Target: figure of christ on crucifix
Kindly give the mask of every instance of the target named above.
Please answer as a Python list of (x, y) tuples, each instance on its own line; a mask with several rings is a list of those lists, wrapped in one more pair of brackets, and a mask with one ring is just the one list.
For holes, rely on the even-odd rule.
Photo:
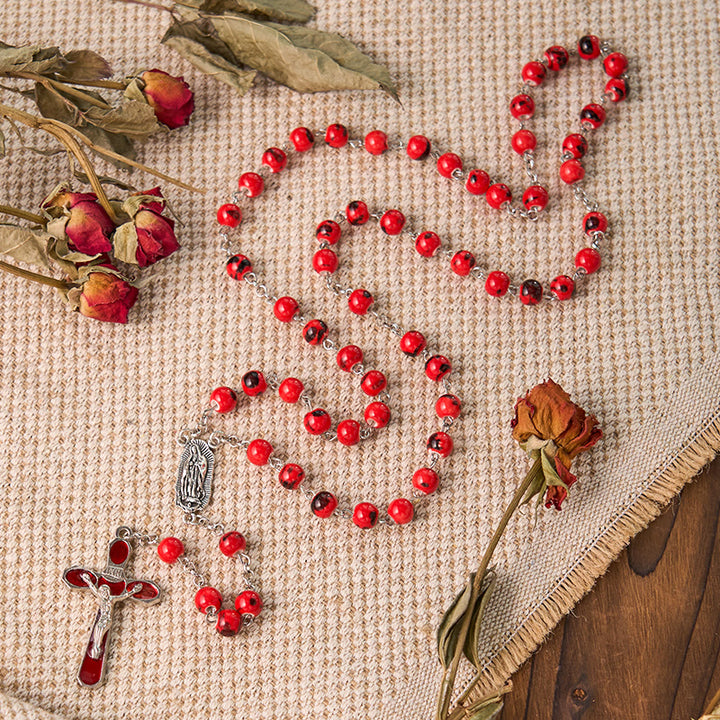
[(74, 566), (64, 571), (63, 580), (69, 587), (89, 591), (97, 600), (99, 605), (80, 667), (77, 678), (80, 685), (92, 688), (100, 686), (104, 679), (106, 664), (106, 651), (112, 625), (113, 612), (116, 604), (128, 598), (150, 605), (159, 601), (161, 590), (155, 583), (145, 580), (130, 580), (126, 579), (125, 566), (129, 559), (132, 547), (128, 539), (132, 532), (127, 528), (119, 528), (114, 539), (109, 543), (107, 563), (103, 571), (90, 570), (80, 566)]

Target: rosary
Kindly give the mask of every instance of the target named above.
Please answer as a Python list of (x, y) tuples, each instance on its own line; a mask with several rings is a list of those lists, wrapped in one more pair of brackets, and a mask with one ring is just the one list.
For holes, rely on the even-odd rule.
[(373, 130), (362, 139), (351, 139), (346, 127), (337, 123), (318, 133), (301, 126), (290, 133), (289, 143), (264, 151), (259, 171), (241, 173), (232, 201), (216, 211), (228, 276), (244, 283), (270, 305), (278, 322), (300, 324), (303, 341), (335, 355), (338, 369), (358, 377), (361, 391), (370, 398), (361, 421), (348, 418), (335, 423), (327, 411), (318, 406), (300, 379), (251, 370), (241, 377), (241, 389), (214, 388), (196, 426), (183, 429), (177, 438), (182, 450), (175, 488), (175, 503), (182, 511), (185, 524), (201, 526), (220, 537), (219, 548), (223, 554), (240, 562), (245, 588), (235, 598), (234, 607), (223, 609), (222, 594), (207, 582), (180, 540), (119, 527), (109, 545), (107, 562), (102, 572), (73, 566), (62, 575), (67, 586), (88, 591), (95, 599), (98, 607), (78, 675), (80, 685), (97, 688), (104, 680), (106, 651), (115, 605), (128, 598), (150, 605), (160, 600), (161, 590), (154, 582), (127, 578), (126, 569), (133, 548), (154, 546), (161, 561), (177, 565), (191, 577), (196, 587), (195, 605), (206, 621), (224, 636), (233, 636), (259, 616), (263, 606), (243, 535), (209, 519), (204, 512), (212, 497), (216, 452), (223, 444), (243, 451), (251, 464), (269, 467), (283, 489), (304, 492), (316, 517), (347, 519), (362, 529), (411, 523), (418, 509), (439, 487), (438, 463), (452, 454), (454, 441), (448, 432), (460, 415), (462, 402), (450, 385), (451, 361), (428, 344), (421, 331), (404, 329), (376, 307), (373, 293), (364, 288), (347, 288), (335, 279), (340, 264), (336, 250), (343, 236), (373, 221), (387, 235), (406, 239), (422, 258), (443, 257), (456, 275), (481, 282), (491, 298), (516, 297), (526, 306), (569, 300), (582, 280), (600, 269), (600, 249), (608, 234), (608, 221), (581, 187), (585, 172), (581, 161), (588, 149), (588, 137), (605, 123), (607, 110), (627, 97), (627, 58), (591, 34), (578, 40), (577, 55), (585, 61), (600, 58), (608, 78), (599, 100), (585, 105), (579, 113), (579, 130), (566, 136), (561, 146), (559, 175), (585, 209), (581, 228), (588, 244), (576, 253), (573, 270), (542, 283), (535, 279), (513, 280), (505, 272), (480, 264), (471, 250), (454, 249), (431, 230), (410, 228), (401, 210), (370, 211), (363, 200), (351, 200), (343, 211), (321, 221), (313, 234), (319, 245), (311, 263), (330, 293), (347, 304), (349, 312), (369, 318), (396, 339), (402, 354), (423, 364), (425, 376), (441, 390), (434, 406), (440, 427), (423, 442), (427, 461), (412, 473), (408, 495), (383, 503), (363, 501), (344, 507), (330, 490), (308, 487), (314, 483), (301, 466), (280, 456), (265, 438), (246, 439), (212, 428), (211, 418), (236, 411), (239, 395), (257, 399), (271, 389), (284, 403), (304, 405), (302, 423), (307, 433), (350, 448), (383, 430), (391, 421), (391, 400), (385, 373), (365, 367), (363, 350), (356, 345), (339, 346), (330, 336), (327, 324), (302, 308), (292, 295), (276, 296), (253, 270), (251, 259), (234, 249), (229, 232), (240, 225), (244, 214), (240, 202), (252, 202), (270, 187), (270, 177), (286, 170), (290, 153), (307, 153), (317, 146), (316, 137), (324, 137), (324, 145), (331, 149), (364, 149), (373, 156), (403, 152), (413, 161), (433, 160), (441, 176), (461, 184), (470, 195), (484, 196), (489, 206), (519, 220), (536, 221), (548, 203), (548, 192), (539, 182), (535, 162), (536, 136), (525, 125), (536, 113), (532, 90), (568, 65), (571, 53), (561, 46), (550, 46), (541, 58), (523, 66), (521, 91), (510, 102), (510, 114), (520, 123), (511, 140), (511, 148), (521, 157), (530, 183), (517, 204), (509, 187), (480, 169), (465, 170), (462, 159), (455, 153), (434, 151), (428, 138), (418, 134), (405, 141), (391, 141), (383, 131)]

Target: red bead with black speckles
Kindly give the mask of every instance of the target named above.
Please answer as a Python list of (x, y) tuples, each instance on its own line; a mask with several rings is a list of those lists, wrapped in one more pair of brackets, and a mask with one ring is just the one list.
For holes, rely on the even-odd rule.
[(447, 357), (440, 355), (435, 355), (428, 359), (425, 366), (425, 372), (428, 378), (436, 382), (440, 381), (450, 373), (452, 368), (451, 364)]
[(569, 60), (569, 53), (563, 46), (551, 46), (545, 50), (544, 55), (550, 70), (556, 72), (565, 68)]
[(246, 541), (243, 535), (236, 531), (230, 531), (222, 536), (219, 542), (219, 549), (222, 554), (228, 557), (232, 557), (239, 552), (243, 552), (246, 548)]
[(453, 442), (451, 437), (445, 432), (439, 431), (431, 435), (428, 440), (427, 445), (428, 450), (437, 454), (444, 458), (448, 457), (453, 452)]
[(371, 427), (375, 429), (380, 429), (386, 427), (390, 421), (391, 415), (389, 407), (384, 402), (376, 401), (369, 404), (366, 408), (364, 414), (365, 422)]
[(501, 297), (505, 295), (509, 287), (509, 278), (507, 274), (501, 271), (494, 271), (489, 273), (485, 283), (485, 289), (492, 297)]
[(354, 509), (352, 519), (355, 524), (362, 529), (371, 529), (376, 525), (379, 514), (377, 507), (371, 503), (365, 502), (357, 504)]
[(400, 341), (400, 348), (402, 352), (410, 357), (416, 357), (427, 347), (427, 342), (423, 334), (417, 331), (407, 331), (402, 337)]
[(562, 163), (560, 170), (560, 179), (567, 184), (573, 184), (583, 179), (585, 175), (585, 171), (580, 161), (576, 159), (569, 159)]
[(534, 87), (539, 86), (542, 84), (546, 76), (546, 68), (540, 61), (530, 61), (522, 69), (521, 73), (522, 79), (526, 84)]
[(550, 290), (557, 299), (562, 301), (570, 299), (574, 293), (575, 284), (572, 278), (566, 275), (560, 275), (552, 280), (550, 286)]
[(240, 225), (242, 218), (242, 213), (240, 207), (233, 203), (226, 203), (219, 207), (217, 214), (217, 220), (219, 224), (228, 227), (234, 228)]
[(304, 426), (308, 433), (312, 435), (320, 435), (329, 430), (332, 424), (331, 416), (324, 410), (320, 408), (316, 408), (305, 415), (304, 420)]
[(519, 292), (519, 297), (522, 303), (526, 305), (536, 305), (542, 300), (543, 292), (542, 285), (537, 281), (533, 279), (528, 279), (522, 283)]
[(291, 322), (299, 308), (297, 301), (293, 298), (289, 296), (283, 296), (275, 302), (273, 311), (277, 319), (283, 322)]
[(351, 225), (358, 226), (367, 223), (369, 219), (369, 212), (366, 204), (362, 201), (351, 201), (346, 208), (346, 218)]
[(524, 206), (529, 210), (536, 207), (541, 212), (547, 205), (549, 198), (548, 192), (543, 186), (537, 185), (532, 185), (527, 188), (523, 194), (522, 199)]
[(252, 590), (245, 590), (237, 596), (234, 603), (236, 611), (242, 615), (247, 614), (257, 617), (261, 612), (263, 605), (262, 599), (258, 593)]
[(420, 233), (416, 239), (415, 246), (416, 251), (423, 257), (432, 257), (435, 255), (441, 244), (441, 240), (437, 234), (431, 231), (427, 231)]
[(407, 155), (414, 160), (423, 160), (428, 157), (431, 149), (431, 144), (427, 137), (421, 135), (417, 135), (410, 138), (408, 141), (406, 149)]
[(364, 289), (355, 289), (348, 298), (348, 306), (351, 312), (360, 315), (365, 315), (374, 301), (373, 295)]
[(600, 41), (595, 35), (587, 35), (580, 38), (578, 42), (578, 53), (581, 58), (587, 60), (591, 60), (597, 58), (600, 54)]
[(390, 503), (388, 507), (388, 515), (398, 525), (406, 524), (412, 521), (414, 514), (414, 507), (412, 502), (404, 498), (397, 498)]
[(239, 612), (233, 609), (224, 609), (219, 612), (216, 625), (216, 630), (221, 636), (229, 637), (237, 635), (242, 627), (243, 623), (242, 617)]
[(440, 175), (446, 178), (451, 178), (454, 171), (457, 170), (462, 170), (462, 166), (463, 166), (461, 158), (455, 153), (445, 153), (438, 158), (437, 163), (437, 169)]
[(451, 270), (456, 274), (460, 276), (468, 276), (472, 269), (476, 264), (475, 256), (471, 252), (462, 250), (454, 254), (450, 262)]
[(338, 259), (336, 253), (327, 248), (323, 248), (315, 253), (313, 260), (313, 268), (318, 273), (334, 273), (338, 267)]
[(567, 136), (562, 143), (562, 150), (563, 154), (570, 154), (573, 158), (580, 159), (587, 153), (588, 145), (586, 138), (582, 134), (574, 133)]
[(355, 365), (363, 361), (363, 352), (361, 348), (355, 345), (349, 345), (340, 349), (337, 354), (336, 359), (339, 368), (346, 372), (350, 372)]
[(245, 191), (247, 197), (252, 198), (259, 196), (264, 191), (264, 180), (259, 174), (252, 172), (243, 173), (239, 178), (238, 183), (239, 189)]
[(343, 124), (333, 124), (327, 127), (325, 138), (325, 142), (330, 146), (334, 148), (340, 148), (346, 145), (348, 141), (348, 130)]
[(291, 377), (282, 381), (278, 389), (279, 396), (285, 403), (293, 404), (298, 401), (304, 389), (304, 385), (299, 379)]
[(436, 472), (429, 468), (420, 468), (413, 473), (412, 484), (414, 488), (425, 494), (430, 494), (436, 491), (439, 484), (439, 478)]
[(311, 502), (311, 508), (313, 513), (320, 518), (327, 518), (331, 516), (338, 504), (337, 500), (332, 493), (325, 491), (321, 491), (314, 496)]
[(316, 239), (320, 242), (326, 242), (330, 245), (336, 244), (339, 240), (341, 236), (341, 229), (338, 223), (332, 220), (325, 220), (316, 227)]
[(606, 73), (612, 78), (620, 78), (626, 71), (628, 67), (628, 62), (627, 58), (623, 53), (617, 52), (613, 52), (606, 56), (603, 61), (603, 66)]
[(210, 396), (210, 402), (217, 404), (217, 412), (224, 414), (233, 411), (237, 404), (237, 395), (233, 389), (223, 386), (213, 390)]
[(455, 419), (460, 416), (461, 408), (461, 402), (459, 398), (452, 394), (446, 394), (439, 397), (435, 406), (436, 414), (441, 418), (450, 417)]
[(617, 103), (625, 100), (629, 91), (629, 86), (627, 80), (623, 78), (612, 78), (605, 84), (605, 92), (609, 97), (612, 102)]
[(324, 322), (318, 319), (312, 319), (303, 327), (303, 337), (308, 344), (316, 346), (321, 344), (326, 338), (328, 334), (328, 327)]
[(486, 199), (489, 205), (495, 209), (500, 209), (504, 203), (512, 201), (512, 193), (507, 185), (501, 183), (497, 183), (490, 186), (487, 190), (486, 195)]
[(245, 275), (252, 271), (252, 262), (245, 256), (240, 254), (230, 257), (226, 264), (226, 271), (231, 278), (238, 281), (243, 279)]
[(608, 226), (607, 219), (602, 213), (593, 210), (585, 215), (582, 222), (584, 232), (588, 235), (591, 235), (596, 232), (606, 232)]
[(262, 156), (262, 164), (267, 166), (272, 173), (277, 173), (283, 170), (287, 165), (287, 155), (282, 149), (275, 147), (267, 149)]
[(218, 590), (210, 586), (203, 586), (196, 593), (194, 600), (196, 608), (203, 614), (211, 607), (218, 611), (222, 604), (222, 597)]
[(250, 397), (254, 397), (259, 395), (266, 391), (267, 387), (267, 382), (262, 372), (258, 371), (250, 371), (242, 377), (241, 383), (244, 393)]
[(365, 148), (371, 155), (380, 155), (388, 149), (388, 141), (387, 136), (383, 131), (375, 130), (367, 134), (364, 141)]
[(380, 220), (380, 227), (387, 235), (394, 236), (400, 234), (405, 224), (406, 219), (403, 213), (397, 210), (387, 210), (382, 216)]
[(528, 119), (533, 116), (535, 109), (535, 104), (533, 98), (527, 94), (519, 94), (512, 99), (510, 103), (510, 111), (512, 116), (520, 121)]
[(606, 116), (605, 110), (600, 104), (594, 103), (590, 103), (581, 110), (580, 117), (581, 123), (583, 126), (587, 126), (593, 129), (597, 129), (605, 122)]
[(360, 426), (358, 422), (350, 418), (339, 423), (336, 431), (338, 442), (345, 446), (352, 446), (357, 444), (360, 439)]
[(279, 482), (285, 489), (292, 490), (296, 489), (301, 484), (305, 477), (305, 473), (302, 467), (293, 463), (287, 463), (279, 472)]
[(486, 171), (478, 169), (469, 171), (465, 187), (468, 192), (474, 195), (481, 195), (485, 193), (490, 185), (490, 177)]
[(307, 127), (298, 127), (291, 132), (290, 139), (296, 151), (301, 152), (306, 152), (312, 148), (315, 140), (314, 135)]
[(371, 370), (364, 375), (361, 381), (361, 390), (367, 395), (371, 397), (375, 397), (387, 387), (387, 380), (385, 376), (382, 372), (375, 370)]

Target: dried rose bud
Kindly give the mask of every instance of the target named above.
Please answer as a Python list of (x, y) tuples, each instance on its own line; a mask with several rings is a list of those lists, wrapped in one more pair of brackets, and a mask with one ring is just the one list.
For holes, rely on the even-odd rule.
[(162, 214), (165, 202), (159, 187), (147, 191), (130, 195), (123, 204), (123, 210), (133, 219), (117, 228), (114, 238), (114, 246), (115, 256), (122, 261), (146, 267), (174, 253), (179, 247), (174, 230), (174, 221)]
[(115, 227), (105, 210), (99, 203), (94, 193), (74, 193), (61, 186), (43, 202), (42, 207), (51, 217), (65, 220), (64, 231), (67, 238), (69, 248), (89, 256), (110, 252), (112, 248), (110, 237)]
[(120, 323), (127, 323), (128, 311), (134, 304), (138, 295), (138, 290), (111, 265), (107, 264), (89, 267), (84, 269), (84, 280), (81, 285), (68, 293), (70, 301), (74, 304), (82, 315), (102, 321)]
[(187, 125), (194, 108), (194, 94), (182, 77), (174, 77), (163, 71), (156, 69), (142, 73), (140, 77), (144, 85), (141, 89), (148, 103), (152, 107), (159, 122), (172, 129)]
[(570, 400), (570, 396), (555, 382), (548, 380), (529, 391), (525, 397), (519, 399), (515, 407), (515, 416), (511, 424), (513, 437), (531, 456), (542, 459), (543, 482), (533, 490), (532, 495), (545, 491), (545, 505), (559, 510), (569, 488), (577, 479), (570, 471), (573, 459), (580, 453), (592, 447), (603, 436), (595, 416), (586, 414), (584, 410)]

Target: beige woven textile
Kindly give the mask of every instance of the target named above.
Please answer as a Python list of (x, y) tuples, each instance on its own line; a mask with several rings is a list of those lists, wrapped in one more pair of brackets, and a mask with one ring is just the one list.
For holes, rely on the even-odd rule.
[[(403, 105), (374, 92), (301, 95), (263, 81), (242, 100), (157, 44), (168, 18), (147, 8), (94, 0), (7, 0), (0, 11), (0, 39), (101, 50), (120, 72), (157, 66), (186, 76), (196, 92), (197, 109), (189, 127), (146, 143), (143, 161), (209, 189), (204, 199), (165, 187), (181, 220), (181, 251), (157, 267), (126, 327), (105, 325), (68, 313), (51, 290), (3, 276), (0, 372), (1, 481), (0, 530), (0, 716), (11, 718), (153, 719), (430, 718), (439, 675), (432, 639), (443, 610), (478, 559), (528, 463), (508, 434), (515, 398), (550, 375), (600, 418), (606, 437), (577, 467), (581, 481), (560, 513), (525, 514), (514, 521), (496, 556), (500, 585), (489, 607), (483, 645), (489, 685), (504, 680), (591, 585), (622, 546), (720, 447), (720, 363), (718, 359), (718, 116), (711, 89), (719, 86), (717, 2), (451, 2), (318, 3), (317, 26), (345, 34), (392, 70)], [(601, 271), (586, 282), (574, 302), (532, 308), (488, 298), (480, 285), (451, 275), (444, 261), (424, 261), (407, 245), (366, 227), (341, 245), (342, 282), (374, 291), (380, 307), (401, 324), (421, 330), (461, 368), (454, 385), (467, 410), (453, 430), (457, 451), (442, 467), (442, 488), (412, 526), (362, 532), (347, 522), (318, 520), (302, 497), (282, 490), (272, 476), (229, 448), (219, 451), (212, 516), (245, 532), (269, 607), (261, 622), (233, 640), (217, 637), (194, 611), (189, 579), (140, 550), (132, 571), (162, 584), (166, 600), (153, 608), (124, 605), (118, 615), (107, 686), (90, 693), (73, 680), (94, 611), (91, 598), (63, 587), (60, 573), (69, 565), (103, 566), (107, 543), (118, 525), (182, 536), (194, 558), (228, 597), (241, 586), (239, 568), (220, 555), (210, 535), (184, 525), (173, 503), (177, 431), (195, 417), (216, 384), (238, 385), (241, 374), (252, 368), (303, 378), (330, 413), (359, 416), (364, 405), (354, 377), (338, 373), (332, 355), (303, 344), (297, 326), (280, 326), (250, 288), (227, 279), (215, 234), (214, 208), (231, 193), (239, 172), (256, 168), (263, 148), (283, 142), (292, 127), (346, 122), (355, 137), (377, 127), (403, 139), (419, 131), (519, 190), (525, 183), (521, 164), (508, 148), (512, 125), (507, 110), (522, 64), (555, 43), (570, 45), (591, 30), (631, 57), (632, 96), (593, 138), (586, 189), (607, 210), (613, 229)], [(583, 211), (557, 177), (558, 147), (583, 104), (598, 96), (605, 79), (598, 63), (575, 65), (538, 93), (539, 172), (553, 200), (537, 225), (501, 216), (431, 170), (400, 155), (373, 158), (362, 151), (319, 149), (293, 161), (274, 189), (258, 200), (242, 229), (242, 246), (274, 293), (301, 297), (306, 311), (327, 319), (340, 343), (356, 342), (390, 378), (396, 422), (369, 444), (346, 450), (305, 435), (301, 411), (269, 397), (243, 406), (217, 426), (245, 437), (263, 436), (313, 472), (313, 487), (335, 490), (343, 501), (388, 501), (407, 492), (433, 421), (434, 392), (419, 366), (402, 358), (386, 332), (349, 313), (310, 270), (315, 225), (353, 199), (404, 210), (417, 229), (435, 229), (458, 249), (469, 248), (488, 266), (543, 280), (572, 269)], [(9, 155), (3, 162), (3, 201), (32, 209), (67, 171), (63, 160), (24, 154), (8, 132)]]

